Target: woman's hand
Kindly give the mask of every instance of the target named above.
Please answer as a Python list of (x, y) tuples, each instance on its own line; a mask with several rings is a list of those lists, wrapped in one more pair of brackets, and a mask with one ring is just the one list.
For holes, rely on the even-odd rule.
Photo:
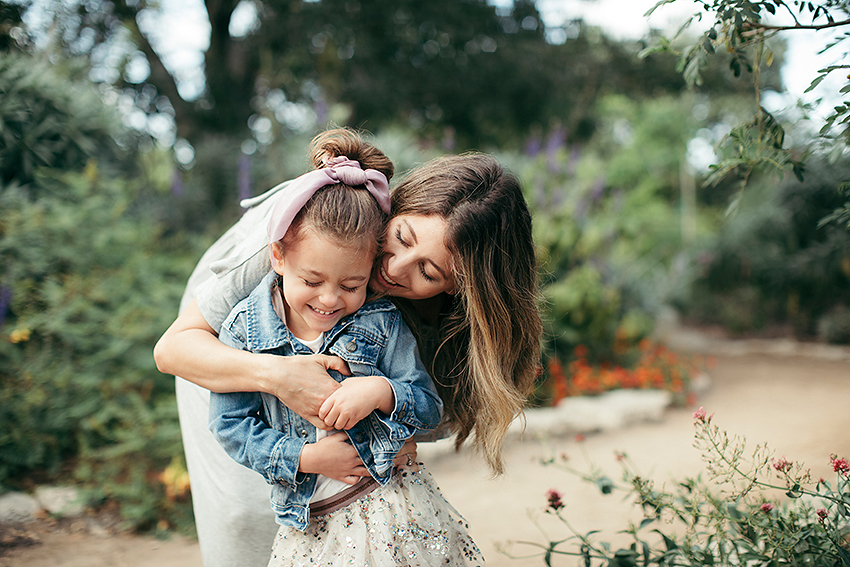
[(327, 436), (314, 443), (309, 443), (304, 446), (299, 464), (299, 472), (320, 474), (352, 485), (357, 483), (362, 476), (369, 476), (369, 472), (363, 464), (356, 450), (348, 441), (348, 436), (341, 432)]
[(397, 467), (415, 472), (418, 471), (417, 452), (417, 444), (411, 440), (407, 440), (399, 451), (394, 459), (394, 463)]
[(158, 369), (163, 373), (176, 375), (211, 391), (219, 393), (242, 392), (265, 392), (276, 396), (281, 402), (319, 428), (326, 429), (323, 421), (318, 418), (318, 410), (324, 400), (340, 386), (326, 371), (334, 368), (346, 375), (350, 374), (346, 363), (339, 358), (323, 355), (285, 357), (267, 354), (256, 354), (232, 348), (219, 341), (216, 332), (205, 320), (197, 304), (194, 300), (172, 324), (155, 346), (154, 356)]
[(319, 410), (325, 400), (342, 386), (329, 376), (328, 371), (332, 369), (346, 375), (350, 374), (347, 364), (337, 356), (317, 355), (284, 357), (273, 355), (262, 355), (270, 357), (268, 361), (270, 367), (265, 371), (267, 387), (264, 391), (276, 396), (283, 404), (318, 428), (326, 430), (334, 429), (333, 423), (328, 424), (319, 417)]

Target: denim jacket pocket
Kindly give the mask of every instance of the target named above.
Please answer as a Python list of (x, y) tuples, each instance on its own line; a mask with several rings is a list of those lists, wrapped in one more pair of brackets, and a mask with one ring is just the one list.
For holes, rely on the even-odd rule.
[(362, 329), (355, 327), (347, 330), (338, 336), (334, 342), (329, 348), (330, 353), (337, 356), (351, 364), (355, 364), (360, 368), (365, 366), (371, 368), (369, 375), (377, 374), (378, 361), (385, 346), (371, 334)]

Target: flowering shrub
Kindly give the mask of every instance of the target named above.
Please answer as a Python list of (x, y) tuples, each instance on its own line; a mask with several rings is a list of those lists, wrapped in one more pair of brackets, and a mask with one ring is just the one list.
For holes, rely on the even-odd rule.
[(692, 403), (691, 382), (702, 366), (712, 364), (699, 357), (685, 357), (645, 338), (634, 348), (621, 347), (619, 351), (624, 364), (614, 364), (607, 362), (592, 364), (588, 359), (588, 349), (582, 344), (574, 349), (574, 358), (568, 363), (566, 373), (560, 360), (554, 357), (549, 359), (547, 367), (547, 390), (544, 394), (549, 404), (556, 405), (564, 398), (570, 396), (593, 395), (616, 389), (657, 389), (668, 390), (674, 394), (674, 401), (678, 404)]
[[(563, 497), (556, 489), (547, 492), (547, 513), (555, 515), (573, 535), (564, 539), (547, 543), (515, 542), (541, 549), (544, 564), (551, 566), (557, 556), (579, 557), (584, 566), (605, 565), (613, 567), (684, 566), (722, 565), (850, 567), (850, 464), (846, 458), (831, 454), (829, 463), (836, 476), (831, 480), (813, 477), (801, 463), (773, 457), (766, 444), (758, 445), (750, 458), (745, 458), (745, 441), (741, 438), (729, 435), (712, 423), (712, 417), (701, 408), (693, 414), (696, 429), (694, 446), (701, 450), (711, 481), (707, 483), (699, 478), (677, 482), (672, 492), (639, 475), (623, 452), (616, 455), (623, 471), (623, 485), (618, 485), (593, 466), (590, 473), (580, 472), (552, 459), (544, 463), (557, 466), (596, 484), (604, 495), (622, 489), (642, 509), (644, 517), (637, 526), (632, 522), (623, 532), (630, 541), (627, 547), (614, 550), (609, 542), (596, 542), (592, 532), (583, 536), (572, 529), (566, 516)], [(777, 499), (775, 490), (785, 494)]]

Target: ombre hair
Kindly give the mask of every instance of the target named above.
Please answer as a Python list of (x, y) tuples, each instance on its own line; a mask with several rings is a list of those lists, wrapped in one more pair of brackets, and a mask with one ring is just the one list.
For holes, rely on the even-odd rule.
[[(433, 349), (419, 349), (445, 403), (447, 424), (455, 434), (457, 450), (471, 436), (475, 447), (481, 451), (494, 473), (503, 473), (502, 445), (512, 420), (520, 415), (539, 371), (542, 325), (538, 309), (537, 266), (531, 230), (531, 216), (517, 179), (503, 169), (496, 159), (485, 154), (471, 153), (462, 155), (442, 157), (414, 169), (392, 193), (392, 215), (438, 215), (447, 221), (445, 244), (453, 258), (452, 270), (456, 283), (455, 292), (440, 315), (437, 342)], [(423, 327), (407, 305), (403, 310), (419, 341), (423, 345)]]

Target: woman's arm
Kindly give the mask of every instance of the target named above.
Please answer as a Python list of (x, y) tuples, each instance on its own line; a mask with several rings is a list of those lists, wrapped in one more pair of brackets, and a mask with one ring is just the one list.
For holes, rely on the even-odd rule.
[(158, 369), (164, 373), (176, 375), (214, 392), (264, 392), (275, 396), (288, 407), (318, 427), (325, 429), (323, 421), (318, 418), (318, 410), (324, 400), (340, 386), (328, 375), (327, 370), (334, 369), (349, 375), (346, 363), (337, 357), (321, 355), (286, 357), (264, 354), (256, 354), (229, 347), (218, 340), (217, 335), (204, 318), (194, 300), (179, 316), (159, 340), (154, 349), (154, 356)]

